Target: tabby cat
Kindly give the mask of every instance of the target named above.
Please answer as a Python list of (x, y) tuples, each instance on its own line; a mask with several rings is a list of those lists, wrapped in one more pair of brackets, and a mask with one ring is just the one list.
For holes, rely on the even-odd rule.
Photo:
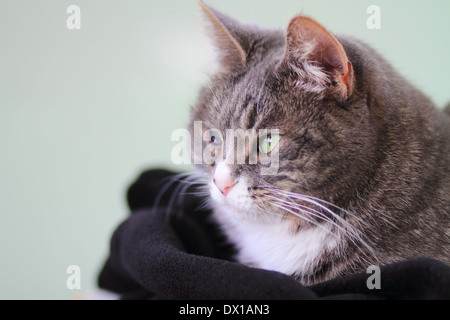
[[(208, 29), (218, 52), (219, 68), (201, 92), (191, 115), (191, 134), (203, 136), (203, 149), (194, 148), (197, 158), (208, 146), (213, 161), (198, 163), (198, 168), (207, 178), (214, 215), (237, 251), (236, 260), (247, 265), (288, 274), (304, 284), (309, 285), (346, 274), (366, 270), (369, 265), (381, 265), (416, 257), (431, 257), (450, 264), (450, 117), (436, 107), (427, 97), (395, 71), (383, 58), (367, 45), (350, 37), (334, 35), (310, 17), (298, 15), (291, 20), (285, 32), (240, 23), (199, 1), (209, 25)], [(255, 136), (248, 135), (243, 151), (246, 163), (238, 163), (226, 133), (230, 129), (252, 130)], [(260, 170), (270, 165), (259, 160), (270, 157), (276, 164), (276, 172), (262, 175)], [(251, 150), (257, 150), (256, 163), (250, 163)], [(257, 135), (264, 128), (268, 133), (263, 136)]]

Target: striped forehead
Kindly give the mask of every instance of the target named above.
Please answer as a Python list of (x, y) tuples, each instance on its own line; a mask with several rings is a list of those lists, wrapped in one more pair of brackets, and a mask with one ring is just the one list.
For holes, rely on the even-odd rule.
[(248, 96), (240, 99), (243, 100), (234, 99), (227, 104), (221, 111), (221, 119), (219, 119), (223, 129), (249, 129), (253, 128), (258, 121), (257, 121), (261, 116), (261, 114), (258, 114), (258, 103), (252, 96)]
[(264, 83), (259, 83), (255, 81), (250, 81), (246, 83), (242, 83), (234, 88), (224, 105), (220, 113), (223, 120), (226, 121), (221, 121), (224, 125), (225, 129), (252, 129), (262, 118), (264, 116), (262, 110), (264, 107), (262, 101), (264, 100), (265, 92)]

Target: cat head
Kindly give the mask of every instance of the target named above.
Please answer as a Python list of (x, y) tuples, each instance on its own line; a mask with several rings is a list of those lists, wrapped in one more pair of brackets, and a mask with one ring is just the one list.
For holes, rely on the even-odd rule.
[(191, 131), (194, 136), (202, 137), (201, 146), (193, 146), (195, 162), (208, 178), (211, 195), (216, 204), (225, 207), (239, 219), (256, 219), (262, 221), (271, 221), (275, 218), (292, 219), (297, 226), (314, 225), (318, 218), (310, 215), (306, 218), (300, 211), (327, 211), (313, 204), (315, 198), (334, 202), (352, 185), (364, 161), (360, 156), (370, 144), (365, 131), (361, 129), (367, 122), (366, 107), (363, 94), (358, 86), (357, 70), (361, 63), (349, 56), (344, 43), (313, 19), (302, 15), (295, 16), (289, 23), (285, 32), (243, 24), (199, 2), (209, 24), (208, 30), (218, 52), (218, 71), (201, 91), (198, 101), (192, 111), (191, 122)]

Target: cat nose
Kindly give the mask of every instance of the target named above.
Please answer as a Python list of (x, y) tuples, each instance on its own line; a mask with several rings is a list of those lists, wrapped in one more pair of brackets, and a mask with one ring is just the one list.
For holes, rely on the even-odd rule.
[(228, 196), (227, 195), (231, 189), (235, 184), (231, 179), (227, 179), (221, 180), (223, 179), (218, 179), (214, 178), (213, 180), (215, 184), (219, 189), (224, 196)]
[(236, 183), (232, 178), (229, 170), (227, 166), (223, 164), (219, 164), (216, 168), (214, 175), (213, 181), (214, 183), (225, 197), (227, 195), (232, 188), (236, 185)]

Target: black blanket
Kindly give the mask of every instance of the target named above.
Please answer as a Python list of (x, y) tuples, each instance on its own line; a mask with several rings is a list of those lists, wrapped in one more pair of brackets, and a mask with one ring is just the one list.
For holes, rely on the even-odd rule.
[(335, 279), (309, 287), (303, 286), (286, 275), (280, 273), (248, 267), (231, 261), (233, 248), (228, 245), (216, 226), (211, 222), (209, 210), (202, 209), (202, 198), (185, 191), (182, 196), (178, 191), (182, 189), (178, 182), (169, 180), (175, 174), (164, 170), (152, 170), (144, 173), (138, 179), (128, 190), (128, 202), (132, 213), (117, 229), (112, 236), (110, 254), (99, 276), (99, 286), (104, 289), (119, 293), (123, 299), (175, 299), (230, 300), (243, 299), (247, 300), (272, 299), (282, 300), (303, 299), (450, 299), (450, 266), (438, 261), (424, 258), (405, 261), (380, 267), (381, 289), (368, 289), (367, 281), (371, 274), (364, 272)]

